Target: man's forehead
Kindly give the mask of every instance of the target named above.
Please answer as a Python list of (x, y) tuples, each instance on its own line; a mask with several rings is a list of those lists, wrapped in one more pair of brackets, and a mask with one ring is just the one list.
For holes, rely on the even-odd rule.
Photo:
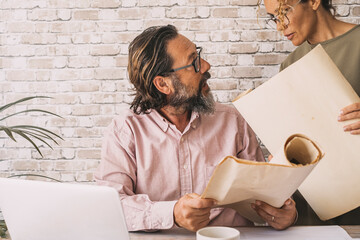
[(196, 45), (187, 38), (184, 36), (180, 34), (178, 34), (178, 36), (168, 42), (167, 50), (170, 55), (178, 54), (182, 53), (182, 55), (185, 54), (190, 54), (196, 49)]

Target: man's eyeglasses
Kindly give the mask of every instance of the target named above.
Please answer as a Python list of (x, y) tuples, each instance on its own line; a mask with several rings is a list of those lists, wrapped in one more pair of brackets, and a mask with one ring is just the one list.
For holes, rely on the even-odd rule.
[(295, 7), (302, 1), (300, 0), (295, 3), (296, 4), (290, 5), (286, 4), (280, 7), (279, 8), (279, 13), (276, 15), (274, 15), (270, 14), (270, 18), (266, 20), (266, 24), (267, 28), (277, 29), (277, 25), (279, 22), (281, 26), (280, 30), (284, 30), (288, 26), (290, 22), (287, 15), (293, 12)]
[(201, 67), (201, 61), (200, 57), (201, 58), (200, 54), (202, 50), (202, 47), (196, 47), (197, 55), (196, 57), (191, 64), (181, 67), (174, 69), (172, 69), (168, 72), (174, 72), (178, 71), (182, 69), (189, 68), (187, 67), (193, 66), (196, 73), (200, 71)]

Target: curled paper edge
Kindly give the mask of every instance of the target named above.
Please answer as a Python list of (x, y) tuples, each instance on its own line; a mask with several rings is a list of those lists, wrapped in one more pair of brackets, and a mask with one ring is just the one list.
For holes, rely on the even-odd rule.
[[(270, 161), (271, 164), (275, 164), (295, 167), (301, 165), (299, 166), (304, 166), (310, 164), (316, 163), (317, 162), (324, 157), (325, 154), (317, 143), (306, 136), (302, 134), (294, 134), (289, 136), (285, 142), (283, 148), (278, 151)], [(306, 163), (301, 163), (297, 164), (290, 161), (293, 159), (288, 155), (295, 155), (300, 156), (300, 155), (304, 158), (312, 158), (302, 161)], [(289, 152), (295, 148), (298, 152)]]

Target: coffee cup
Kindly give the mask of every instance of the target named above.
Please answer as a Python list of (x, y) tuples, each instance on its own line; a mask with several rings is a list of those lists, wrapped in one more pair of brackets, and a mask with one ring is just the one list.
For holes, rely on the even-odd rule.
[(213, 226), (215, 227), (206, 227), (198, 230), (196, 234), (196, 239), (199, 240), (239, 240), (240, 238), (240, 232), (236, 229), (228, 227), (217, 227)]

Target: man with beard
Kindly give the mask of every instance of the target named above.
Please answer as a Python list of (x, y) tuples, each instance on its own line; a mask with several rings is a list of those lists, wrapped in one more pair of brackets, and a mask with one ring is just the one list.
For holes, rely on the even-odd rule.
[[(202, 48), (196, 46), (189, 39), (178, 33), (173, 25), (159, 27), (150, 27), (138, 36), (130, 43), (128, 68), (129, 78), (135, 89), (135, 96), (130, 109), (115, 118), (109, 127), (103, 142), (101, 162), (95, 176), (99, 184), (114, 187), (119, 193), (129, 231), (168, 229), (180, 227), (195, 231), (208, 225), (241, 226), (250, 226), (254, 224), (242, 217), (233, 208), (216, 208), (216, 201), (212, 199), (202, 199), (198, 196), (203, 192), (210, 177), (217, 164), (224, 156), (231, 155), (250, 160), (264, 161), (263, 157), (254, 133), (235, 108), (215, 103), (207, 83), (210, 76), (210, 65), (200, 56)], [(294, 223), (296, 214), (295, 203), (289, 198), (280, 209), (274, 208), (263, 202), (257, 201), (253, 206), (254, 210), (273, 227), (277, 229), (284, 229)]]

